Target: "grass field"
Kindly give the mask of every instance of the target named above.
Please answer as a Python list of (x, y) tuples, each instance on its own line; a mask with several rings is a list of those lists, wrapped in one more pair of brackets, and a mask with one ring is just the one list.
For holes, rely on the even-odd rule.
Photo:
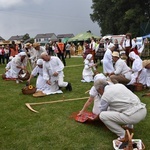
[[(80, 110), (87, 99), (75, 101), (41, 105), (32, 107), (40, 113), (35, 113), (30, 111), (25, 105), (25, 103), (30, 102), (38, 102), (51, 101), (65, 99), (84, 97), (88, 97), (89, 95), (84, 93), (90, 89), (93, 83), (81, 83), (81, 78), (83, 67), (83, 65), (81, 66), (67, 67), (73, 65), (78, 65), (83, 64), (83, 58), (76, 58), (66, 59), (67, 66), (64, 70), (65, 74), (65, 81), (71, 82), (74, 90), (70, 92), (63, 89), (63, 94), (50, 95), (45, 97), (35, 98), (31, 95), (23, 95), (21, 90), (25, 85), (25, 83), (16, 84), (14, 81), (5, 81), (0, 78), (0, 144), (0, 150), (112, 150), (112, 140), (117, 138), (115, 134), (111, 133), (104, 125), (98, 122), (88, 123), (81, 124), (77, 122), (71, 117), (72, 113), (77, 112)], [(150, 150), (150, 117), (149, 113), (150, 109), (150, 97), (140, 97), (145, 91), (136, 93), (140, 98), (142, 102), (146, 103), (148, 112), (146, 119), (141, 122), (135, 126), (134, 138), (142, 139), (145, 145), (147, 150)], [(4, 73), (4, 65), (0, 65), (0, 74)], [(36, 77), (31, 82), (33, 86), (35, 84)], [(101, 66), (97, 69), (101, 72)], [(88, 109), (91, 111), (92, 106)]]

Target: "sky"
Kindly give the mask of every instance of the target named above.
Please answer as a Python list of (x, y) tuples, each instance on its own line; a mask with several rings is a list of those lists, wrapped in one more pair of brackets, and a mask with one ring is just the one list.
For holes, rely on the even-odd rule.
[(57, 37), (58, 34), (72, 34), (77, 35), (78, 33), (85, 32), (89, 30), (94, 34), (100, 36), (100, 29), (97, 23), (93, 23), (91, 19), (90, 18), (90, 14), (93, 10), (91, 8), (92, 4), (92, 0), (0, 0), (0, 36), (6, 40), (7, 40), (12, 36), (21, 35), (25, 35), (27, 32), (31, 38), (34, 38), (37, 34), (54, 33), (55, 33)]

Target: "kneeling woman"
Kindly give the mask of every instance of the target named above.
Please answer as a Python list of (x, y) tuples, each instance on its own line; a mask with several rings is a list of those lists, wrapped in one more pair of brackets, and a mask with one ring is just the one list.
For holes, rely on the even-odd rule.
[(18, 77), (20, 70), (26, 70), (27, 62), (27, 57), (25, 56), (27, 56), (25, 52), (21, 52), (12, 59), (10, 68), (5, 74), (7, 80), (7, 78), (12, 79), (16, 79), (16, 83), (19, 83)]

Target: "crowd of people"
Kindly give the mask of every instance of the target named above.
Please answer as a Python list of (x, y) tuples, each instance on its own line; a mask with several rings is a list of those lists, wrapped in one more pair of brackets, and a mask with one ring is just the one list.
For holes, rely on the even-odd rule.
[[(26, 43), (23, 49), (19, 52), (17, 45), (13, 42), (9, 49), (7, 46), (5, 51), (8, 55), (8, 59), (11, 59), (7, 63), (5, 75), (6, 78), (11, 78), (16, 79), (16, 83), (19, 83), (18, 75), (21, 70), (27, 70), (27, 63), (28, 61), (31, 71), (30, 79), (26, 80), (29, 85), (31, 80), (34, 76), (38, 76), (36, 80), (36, 84), (37, 92), (41, 91), (45, 94), (58, 93), (62, 93), (61, 88), (65, 88), (69, 91), (72, 91), (72, 86), (70, 82), (64, 81), (64, 74), (63, 70), (66, 65), (66, 61), (67, 55), (70, 59), (71, 56), (77, 52), (83, 56), (84, 62), (84, 66), (82, 74), (82, 82), (94, 82), (94, 84), (91, 88), (89, 93), (90, 97), (84, 105), (78, 115), (82, 115), (85, 110), (86, 110), (93, 101), (94, 103), (92, 112), (97, 115), (104, 124), (113, 132), (117, 135), (120, 140), (123, 140), (125, 136), (125, 131), (122, 125), (124, 125), (128, 128), (133, 129), (133, 125), (139, 122), (145, 118), (147, 110), (146, 109), (146, 105), (142, 103), (138, 97), (129, 89), (128, 90), (129, 85), (133, 85), (136, 83), (140, 83), (147, 88), (150, 88), (150, 60), (142, 60), (140, 56), (141, 48), (136, 48), (136, 42), (131, 38), (131, 34), (127, 32), (126, 37), (122, 43), (118, 43), (117, 39), (112, 43), (111, 39), (101, 39), (96, 40), (92, 38), (88, 41), (83, 41), (83, 48), (79, 42), (78, 45), (78, 50), (73, 49), (73, 44), (68, 41), (66, 45), (60, 39), (57, 43), (51, 42), (43, 48), (39, 43)], [(102, 74), (97, 72), (98, 59), (103, 68)], [(1, 45), (0, 50), (0, 55), (2, 52), (3, 47)]]
[[(147, 113), (146, 104), (142, 103), (138, 96), (134, 92), (134, 88), (130, 89), (130, 85), (135, 86), (135, 83), (140, 83), (146, 88), (150, 89), (150, 60), (141, 60), (141, 53), (144, 46), (137, 48), (135, 41), (131, 38), (131, 34), (127, 33), (125, 38), (120, 45), (116, 39), (113, 44), (109, 38), (105, 39), (105, 41), (101, 40), (99, 46), (95, 46), (95, 54), (91, 51), (89, 55), (87, 52), (87, 56), (84, 61), (85, 65), (83, 72), (86, 72), (86, 78), (91, 77), (92, 73), (91, 73), (94, 62), (96, 62), (97, 56), (95, 58), (97, 51), (103, 68), (103, 72), (98, 74), (94, 77), (93, 77), (91, 81), (94, 81), (94, 85), (90, 88), (89, 95), (90, 95), (88, 99), (83, 106), (83, 108), (79, 111), (78, 116), (82, 116), (89, 106), (93, 104), (92, 112), (105, 124), (107, 128), (118, 136), (117, 141), (121, 142), (119, 143), (125, 142), (126, 138), (126, 129), (133, 133), (134, 125), (145, 119)], [(95, 55), (90, 59), (92, 55)], [(101, 45), (103, 41), (103, 46)]]
[[(71, 91), (72, 91), (72, 86), (70, 82), (65, 82), (64, 79), (64, 75), (63, 71), (64, 67), (66, 64), (64, 56), (64, 51), (65, 47), (64, 43), (59, 40), (59, 42), (54, 46), (57, 46), (57, 53), (56, 57), (52, 51), (47, 51), (47, 49), (41, 46), (40, 45), (39, 43), (35, 43), (31, 44), (32, 43), (26, 43), (23, 49), (19, 52), (19, 50), (15, 49), (9, 51), (9, 61), (6, 66), (5, 70), (5, 74), (3, 75), (3, 79), (16, 80), (16, 83), (22, 82), (19, 77), (19, 75), (21, 71), (25, 72), (30, 68), (31, 75), (27, 81), (27, 85), (30, 85), (31, 81), (33, 77), (37, 76), (36, 83), (36, 92), (39, 93), (47, 95), (52, 94), (58, 93), (62, 93), (61, 88), (66, 88), (66, 90)], [(16, 51), (16, 55), (12, 55), (12, 53), (14, 54)]]

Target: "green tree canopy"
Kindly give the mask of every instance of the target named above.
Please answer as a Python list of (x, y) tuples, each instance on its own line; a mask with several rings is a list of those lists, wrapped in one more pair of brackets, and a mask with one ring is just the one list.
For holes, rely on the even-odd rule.
[(149, 27), (150, 25), (150, 1), (148, 0), (92, 0), (93, 2), (92, 7), (91, 7), (93, 10), (93, 14), (90, 14), (90, 16), (93, 22), (97, 22), (101, 29), (101, 33), (102, 35), (111, 34), (124, 34), (128, 32), (130, 32), (134, 35), (132, 36), (140, 36), (140, 27), (142, 23), (149, 23)]
[(26, 33), (23, 37), (24, 42), (25, 41), (29, 39), (30, 39), (30, 37), (28, 33)]

